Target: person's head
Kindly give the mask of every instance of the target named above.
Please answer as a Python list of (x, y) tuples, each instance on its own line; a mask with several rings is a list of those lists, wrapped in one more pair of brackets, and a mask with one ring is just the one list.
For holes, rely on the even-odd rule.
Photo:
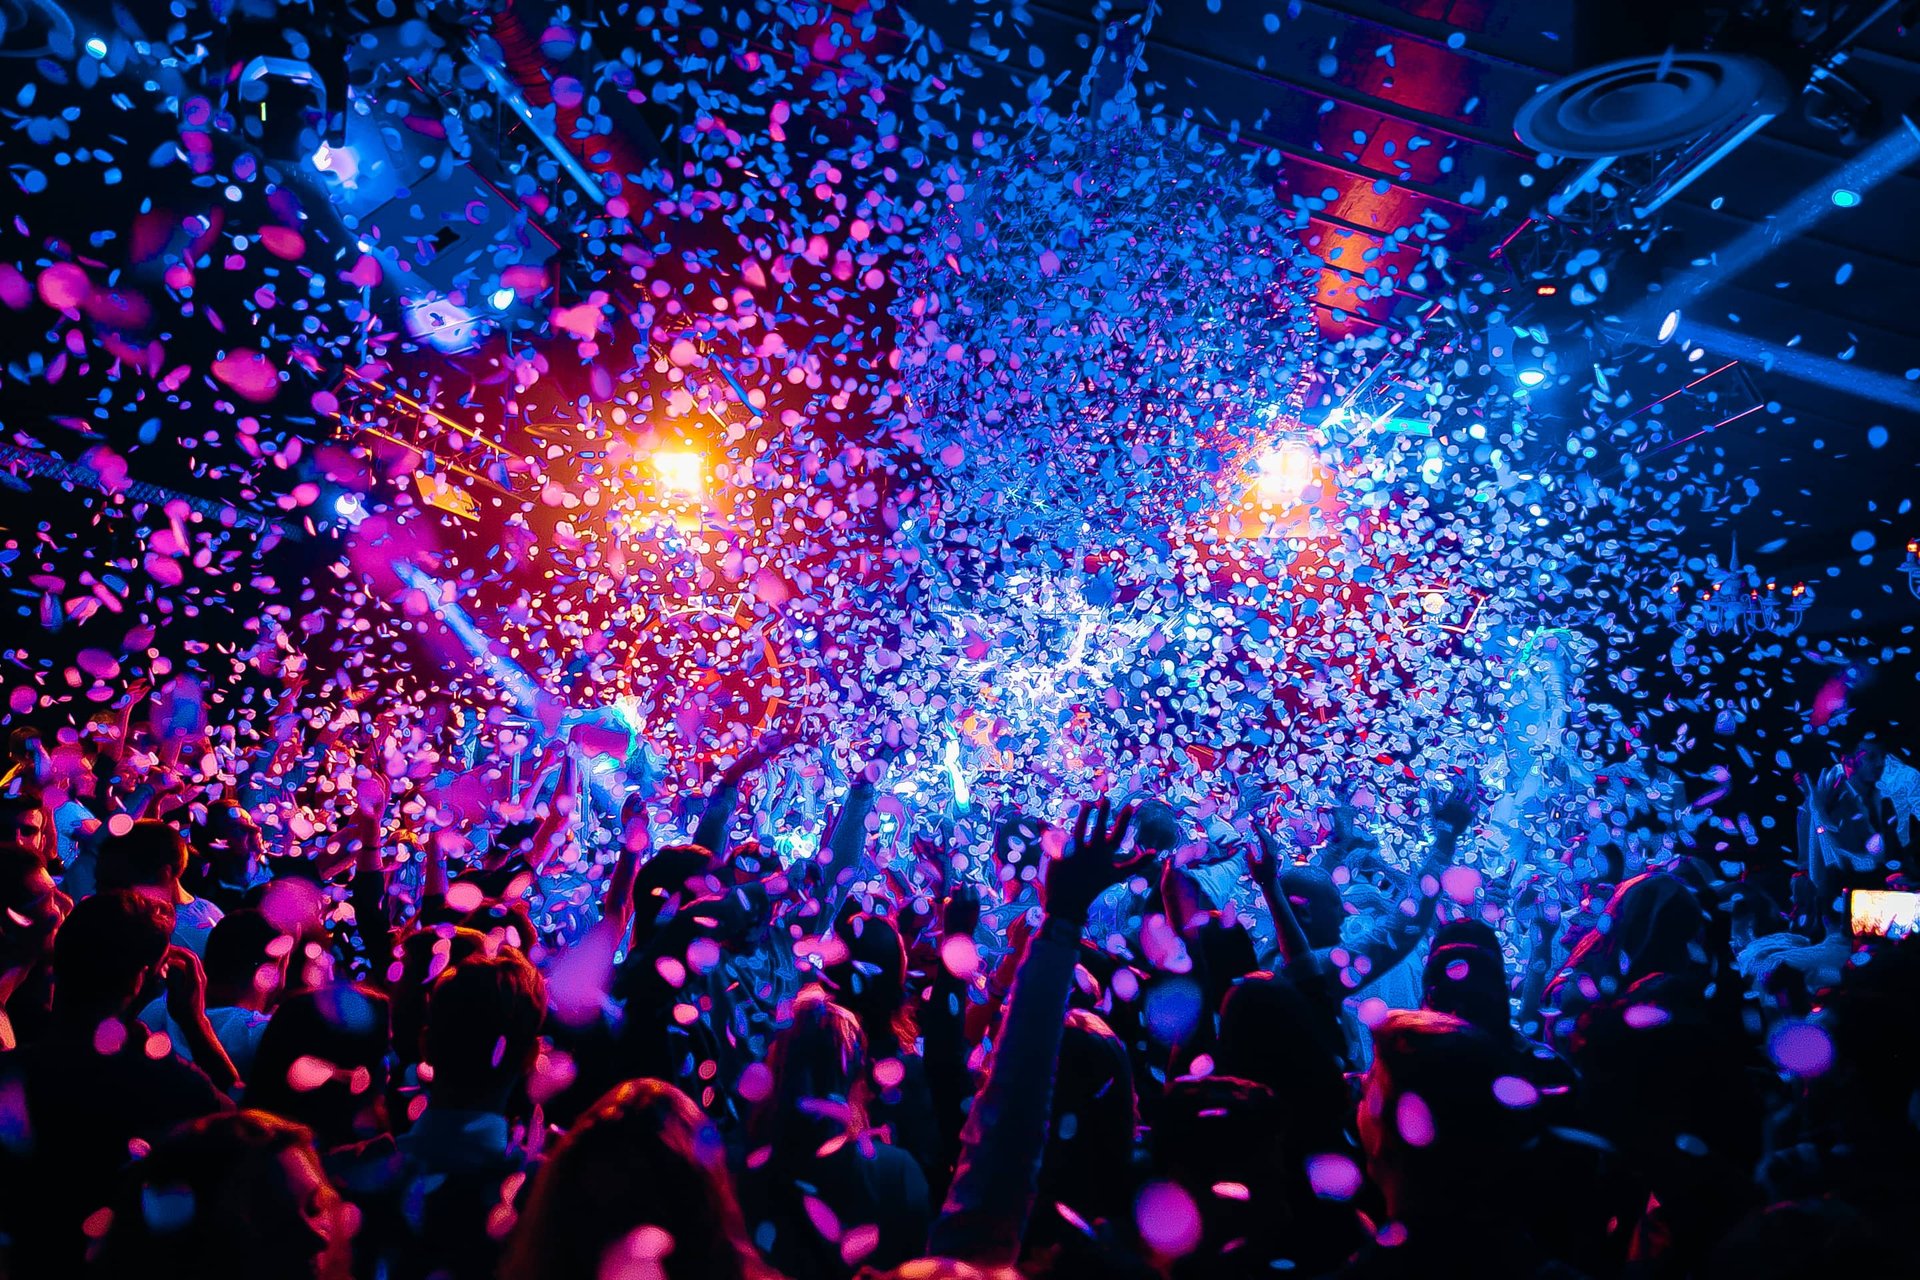
[(261, 829), (251, 814), (236, 801), (230, 799), (218, 802), (209, 807), (204, 821), (197, 825), (193, 833), (192, 844), (216, 877), (234, 883), (245, 882), (264, 855), (264, 844)]
[(1422, 1008), (1455, 1016), (1495, 1036), (1505, 1035), (1510, 1029), (1511, 1012), (1503, 958), (1497, 948), (1490, 950), (1476, 942), (1454, 941), (1441, 945), (1437, 943), (1430, 949), (1423, 973)]
[[(1297, 1163), (1285, 1143), (1284, 1103), (1262, 1084), (1225, 1076), (1187, 1077), (1171, 1082), (1155, 1111), (1151, 1143), (1152, 1177), (1184, 1189), (1198, 1212), (1200, 1236), (1173, 1274), (1177, 1276), (1257, 1275), (1290, 1225), (1282, 1189), (1289, 1165)], [(1217, 1189), (1229, 1186), (1243, 1190), (1225, 1196)], [(1242, 1265), (1222, 1269), (1231, 1259)]]
[(836, 923), (836, 936), (845, 949), (845, 957), (830, 965), (824, 975), (837, 1003), (855, 1013), (871, 1038), (910, 1042), (916, 1033), (908, 997), (906, 948), (897, 926), (886, 917), (863, 912)]
[(556, 1145), (538, 1173), (501, 1267), (502, 1280), (571, 1280), (585, 1276), (648, 1274), (668, 1280), (762, 1280), (771, 1276), (748, 1239), (727, 1168), (725, 1142), (696, 1104), (677, 1088), (653, 1079), (622, 1083), (600, 1099)]
[(241, 1111), (202, 1118), (175, 1130), (132, 1167), (126, 1188), (117, 1200), (91, 1274), (145, 1280), (208, 1276), (266, 1280), (346, 1277), (350, 1256), (343, 1202), (326, 1177), (308, 1129), (260, 1111)]
[(102, 889), (130, 889), (173, 901), (188, 863), (188, 845), (176, 827), (157, 819), (143, 819), (135, 822), (123, 833), (106, 837), (101, 844), (97, 868), (97, 884)]
[(1699, 983), (1686, 974), (1654, 973), (1581, 1011), (1568, 1042), (1569, 1059), (1581, 1078), (1581, 1108), (1585, 1126), (1603, 1136), (1658, 1188), (1672, 1175), (1692, 1181), (1706, 1169), (1749, 1171), (1761, 1155), (1765, 1102), (1752, 1070), (1753, 1048), (1721, 1005), (1704, 998)]
[(386, 995), (366, 985), (340, 984), (284, 995), (260, 1038), (246, 1090), (246, 1104), (311, 1127), (323, 1147), (331, 1149), (378, 1135), (386, 1129), (385, 1099), (391, 1018)]
[(1432, 945), (1436, 947), (1463, 944), (1477, 947), (1496, 959), (1503, 959), (1499, 937), (1494, 928), (1481, 920), (1469, 917), (1444, 922), (1434, 931)]
[(0, 968), (50, 960), (55, 935), (74, 904), (56, 885), (43, 858), (35, 850), (18, 844), (0, 844)]
[(1344, 912), (1340, 892), (1328, 874), (1316, 867), (1292, 866), (1281, 869), (1278, 886), (1290, 905), (1312, 948), (1319, 949), (1336, 946), (1340, 941)]
[(1885, 768), (1886, 754), (1880, 743), (1872, 739), (1864, 739), (1847, 761), (1848, 770), (1855, 778), (1864, 791), (1878, 785)]
[(207, 983), (207, 1002), (210, 1007), (236, 1006), (263, 1011), (271, 1006), (285, 985), (288, 958), (292, 952), (294, 939), (284, 934), (258, 909), (248, 908), (227, 913), (209, 932), (204, 960)]
[(1357, 1116), (1369, 1174), (1384, 1195), (1389, 1214), (1398, 1221), (1444, 1222), (1506, 1211), (1502, 1188), (1511, 1188), (1520, 1175), (1518, 1154), (1534, 1125), (1531, 1089), (1509, 1075), (1512, 1059), (1500, 1042), (1460, 1019), (1428, 1011), (1392, 1011), (1371, 1030), (1375, 1055)]
[(32, 726), (23, 725), (15, 728), (9, 732), (7, 740), (7, 750), (9, 762), (31, 764), (43, 742), (43, 736), (40, 730)]
[(53, 823), (41, 797), (33, 793), (23, 793), (18, 795), (0, 797), (0, 843), (22, 846), (36, 853), (45, 864), (55, 852), (55, 836)]
[(494, 1111), (504, 1107), (513, 1089), (533, 1067), (547, 1007), (545, 979), (523, 955), (508, 947), (495, 954), (475, 956), (450, 968), (435, 981), (428, 999), (422, 1049), (424, 1062), (431, 1070), (430, 1096), (436, 1105)]
[(1709, 918), (1692, 889), (1681, 878), (1663, 873), (1650, 873), (1632, 878), (1616, 888), (1605, 909), (1605, 925), (1592, 931), (1576, 945), (1556, 983), (1577, 982), (1595, 987), (1584, 996), (1590, 999), (1621, 991), (1650, 974), (1704, 973), (1710, 968), (1713, 958), (1706, 946)]
[(402, 1063), (413, 1063), (420, 1060), (428, 998), (434, 981), (448, 968), (487, 953), (487, 939), (481, 932), (445, 923), (412, 931), (401, 942), (396, 963), (390, 967), (387, 985), (392, 997), (393, 1048)]
[(1157, 799), (1147, 799), (1140, 802), (1135, 814), (1133, 829), (1135, 844), (1138, 849), (1158, 853), (1171, 852), (1183, 843), (1181, 817), (1171, 806)]
[(175, 922), (172, 906), (128, 890), (108, 889), (82, 900), (72, 908), (54, 937), (55, 1013), (65, 1018), (96, 1021), (127, 1015), (149, 982), (158, 976)]
[(757, 1148), (770, 1148), (782, 1158), (811, 1152), (831, 1135), (858, 1131), (866, 1127), (864, 1084), (867, 1066), (867, 1041), (855, 1015), (810, 989), (794, 1002), (790, 1024), (774, 1035), (765, 1060), (772, 1077), (772, 1088), (749, 1117), (749, 1142)]
[(1269, 1088), (1280, 1103), (1284, 1140), (1297, 1158), (1342, 1147), (1349, 1110), (1338, 1031), (1321, 1010), (1284, 977), (1260, 974), (1236, 983), (1223, 1000), (1214, 1058), (1215, 1071), (1221, 1075), (1255, 1082)]
[[(1097, 1014), (1083, 1008), (1068, 1012), (1056, 1071), (1051, 1123), (1041, 1168), (1039, 1205), (1066, 1204), (1085, 1220), (1125, 1213), (1132, 1193), (1132, 1156), (1139, 1117), (1131, 1061), (1125, 1044)], [(1058, 1215), (1045, 1213), (1042, 1221), (1055, 1222)]]

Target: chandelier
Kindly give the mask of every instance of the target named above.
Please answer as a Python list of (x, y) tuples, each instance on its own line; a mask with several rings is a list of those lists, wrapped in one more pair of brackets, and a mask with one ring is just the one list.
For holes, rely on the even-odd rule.
[(1799, 630), (1814, 600), (1814, 591), (1801, 581), (1783, 594), (1775, 580), (1762, 581), (1753, 567), (1739, 564), (1736, 543), (1725, 567), (1710, 571), (1707, 585), (1688, 609), (1686, 589), (1680, 582), (1672, 585), (1662, 611), (1670, 621), (1705, 630), (1709, 635), (1759, 636), (1763, 635), (1788, 636)]

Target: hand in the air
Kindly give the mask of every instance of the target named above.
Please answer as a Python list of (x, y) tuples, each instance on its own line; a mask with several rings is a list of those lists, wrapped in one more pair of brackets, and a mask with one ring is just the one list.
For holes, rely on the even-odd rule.
[(1084, 923), (1094, 900), (1108, 888), (1152, 863), (1152, 851), (1142, 851), (1123, 861), (1117, 858), (1137, 812), (1137, 805), (1128, 805), (1110, 826), (1110, 801), (1104, 798), (1096, 805), (1083, 803), (1075, 823), (1074, 838), (1064, 853), (1046, 864), (1044, 880), (1044, 903), (1048, 916)]
[(1280, 857), (1278, 847), (1268, 839), (1263, 831), (1256, 830), (1256, 840), (1245, 847), (1243, 856), (1254, 885), (1264, 890), (1277, 886), (1280, 870)]
[(942, 937), (972, 937), (979, 924), (982, 909), (979, 889), (974, 884), (962, 883), (954, 887), (943, 904)]
[(1464, 772), (1451, 788), (1444, 792), (1436, 787), (1428, 788), (1425, 796), (1429, 815), (1436, 827), (1449, 834), (1456, 835), (1466, 830), (1473, 822), (1476, 812), (1475, 802), (1479, 781), (1477, 771), (1470, 768)]

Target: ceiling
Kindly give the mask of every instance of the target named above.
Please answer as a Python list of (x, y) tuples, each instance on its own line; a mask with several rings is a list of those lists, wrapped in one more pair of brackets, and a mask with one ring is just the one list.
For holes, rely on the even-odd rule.
[[(1533, 283), (1503, 271), (1499, 247), (1524, 228), (1537, 234), (1546, 198), (1586, 162), (1541, 160), (1513, 135), (1513, 115), (1537, 90), (1564, 75), (1625, 52), (1637, 21), (1641, 51), (1658, 51), (1660, 22), (1679, 40), (1717, 13), (1707, 4), (1581, 6), (1535, 0), (1184, 0), (1158, 6), (1143, 55), (1166, 109), (1191, 114), (1209, 133), (1280, 156), (1276, 179), (1289, 197), (1325, 200), (1310, 212), (1309, 243), (1322, 261), (1316, 304), (1326, 337), (1371, 333), (1400, 344), (1434, 315), (1444, 293), (1484, 279), (1520, 295), (1506, 304), (1570, 334), (1705, 263), (1745, 233), (1768, 233), (1797, 194), (1829, 190), (1835, 172), (1920, 97), (1920, 41), (1886, 13), (1850, 45), (1843, 74), (1877, 103), (1882, 118), (1853, 143), (1806, 119), (1797, 102), (1662, 209), (1637, 236), (1613, 235), (1616, 288), (1585, 312), (1532, 299)], [(1920, 201), (1920, 166), (1907, 165), (1843, 210), (1823, 202), (1811, 230), (1772, 236), (1763, 258), (1715, 283), (1687, 314), (1784, 353), (1823, 358), (1798, 371), (1746, 348), (1723, 355), (1712, 341), (1668, 347), (1570, 344), (1572, 361), (1596, 360), (1612, 373), (1610, 418), (1644, 420), (1644, 436), (1629, 446), (1656, 466), (1692, 468), (1706, 497), (1682, 521), (1695, 547), (1724, 553), (1733, 538), (1765, 574), (1819, 583), (1823, 604), (1810, 629), (1840, 632), (1912, 620), (1912, 602), (1894, 568), (1920, 521), (1902, 510), (1916, 480), (1920, 350), (1920, 258), (1911, 222)], [(1087, 0), (1025, 0), (1016, 32), (990, 18), (1001, 6), (927, 1), (911, 8), (946, 37), (999, 60), (1011, 97), (1031, 75), (1068, 73), (1069, 91), (1103, 22), (1136, 21), (1143, 4)], [(1416, 274), (1421, 254), (1391, 233), (1424, 223), (1444, 227), (1453, 283)], [(1576, 374), (1546, 412), (1589, 415), (1590, 376)], [(1854, 371), (1878, 373), (1904, 406), (1850, 388)], [(1023, 38), (1045, 50), (1044, 72), (1031, 72), (1017, 45)], [(1851, 20), (1863, 7), (1824, 6)]]

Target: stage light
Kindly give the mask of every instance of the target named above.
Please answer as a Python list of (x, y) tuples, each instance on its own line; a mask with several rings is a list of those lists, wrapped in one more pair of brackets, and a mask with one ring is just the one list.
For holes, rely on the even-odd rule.
[(1517, 380), (1522, 386), (1530, 388), (1539, 386), (1547, 380), (1548, 376), (1546, 372), (1538, 369), (1528, 369), (1520, 371), (1517, 375)]
[(1860, 204), (1862, 198), (1859, 192), (1851, 188), (1841, 187), (1833, 190), (1831, 194), (1831, 201), (1834, 206), (1841, 208), (1852, 208)]
[(706, 489), (704, 461), (698, 453), (680, 450), (654, 452), (652, 459), (654, 470), (663, 489), (670, 495), (697, 500), (705, 497)]
[(490, 296), (490, 302), (494, 309), (503, 311), (509, 308), (515, 300), (515, 291), (511, 288), (504, 287), (495, 290)]
[(322, 142), (311, 155), (311, 162), (318, 171), (330, 174), (344, 187), (351, 189), (357, 187), (360, 171), (360, 156), (356, 148), (346, 145), (334, 145)]
[(109, 52), (109, 47), (106, 41), (99, 37), (92, 37), (85, 42), (85, 51), (96, 60), (104, 60)]
[(368, 514), (361, 495), (351, 492), (343, 492), (335, 497), (332, 505), (335, 514), (339, 519), (350, 527), (356, 527)]
[(1256, 497), (1263, 506), (1290, 506), (1298, 504), (1314, 479), (1318, 459), (1310, 447), (1298, 441), (1286, 441), (1261, 456), (1257, 462)]
[(1669, 312), (1660, 325), (1657, 336), (1657, 341), (1666, 342), (1671, 338), (1677, 329), (1682, 317), (1681, 312), (1677, 309)]

